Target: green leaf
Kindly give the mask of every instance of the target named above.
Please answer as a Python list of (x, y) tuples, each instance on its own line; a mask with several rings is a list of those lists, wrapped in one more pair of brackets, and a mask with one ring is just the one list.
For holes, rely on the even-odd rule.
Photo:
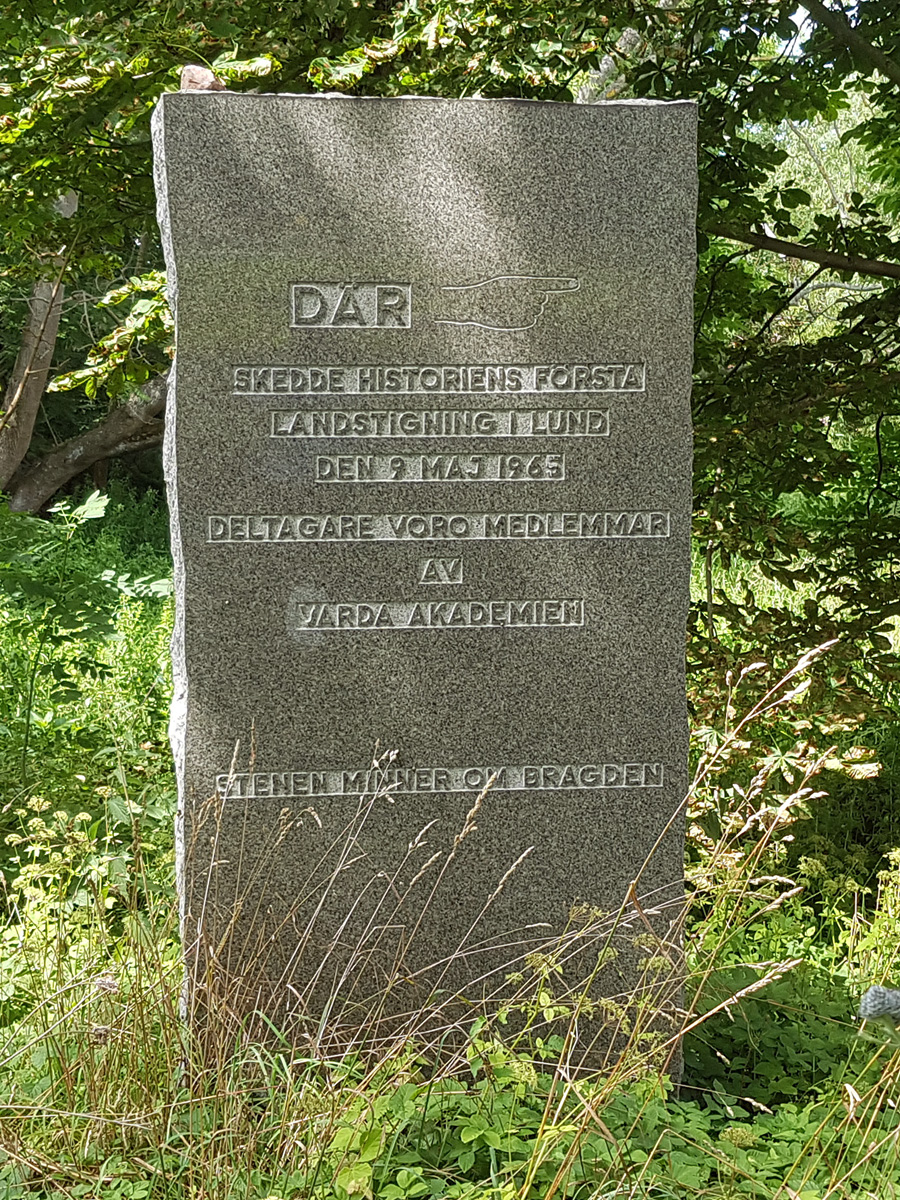
[(358, 1162), (349, 1165), (340, 1171), (335, 1180), (336, 1185), (347, 1197), (356, 1196), (361, 1196), (368, 1200), (372, 1199), (372, 1168), (367, 1164)]
[(362, 1162), (369, 1162), (374, 1160), (378, 1157), (381, 1148), (382, 1132), (378, 1127), (361, 1132), (359, 1146), (359, 1160)]
[(236, 60), (220, 57), (213, 62), (213, 70), (225, 80), (234, 82), (250, 78), (264, 77), (279, 69), (280, 63), (270, 56), (265, 55), (241, 60)]
[(96, 489), (80, 506), (73, 511), (72, 516), (76, 523), (80, 523), (84, 521), (98, 519), (104, 516), (109, 500), (108, 495), (103, 495)]

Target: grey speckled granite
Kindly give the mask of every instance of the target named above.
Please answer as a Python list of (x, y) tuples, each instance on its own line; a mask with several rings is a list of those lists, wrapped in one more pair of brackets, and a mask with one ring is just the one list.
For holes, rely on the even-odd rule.
[[(569, 930), (567, 981), (593, 962), (610, 929), (594, 910), (616, 911), (659, 838), (636, 889), (656, 929), (665, 934), (682, 897), (681, 803), (688, 781), (683, 649), (688, 596), (691, 438), (689, 404), (696, 175), (695, 112), (691, 104), (614, 103), (580, 107), (527, 102), (194, 93), (165, 95), (154, 119), (159, 213), (177, 313), (177, 358), (166, 445), (178, 595), (173, 736), (181, 793), (179, 873), (194, 1006), (264, 1011), (274, 1023), (327, 1041), (389, 1012), (502, 989), (518, 953)], [(596, 979), (607, 996), (627, 993), (648, 953), (640, 917), (627, 905), (616, 933), (619, 956)], [(452, 850), (468, 811), (490, 773), (499, 773), (470, 834)], [(372, 774), (373, 753), (395, 756)], [(379, 778), (390, 794), (363, 795)], [(482, 913), (512, 864), (519, 865)]]

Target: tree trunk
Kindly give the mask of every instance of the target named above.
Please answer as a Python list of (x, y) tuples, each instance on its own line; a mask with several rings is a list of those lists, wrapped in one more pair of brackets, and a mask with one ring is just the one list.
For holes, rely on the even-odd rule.
[(37, 512), (65, 484), (100, 461), (156, 446), (162, 442), (164, 423), (160, 418), (165, 406), (168, 374), (153, 377), (142, 391), (109, 413), (105, 419), (91, 429), (68, 440), (32, 466), (16, 475), (11, 484), (9, 506), (14, 511)]
[(27, 454), (51, 364), (57, 336), (64, 289), (60, 280), (36, 282), (29, 303), (29, 315), (23, 334), (20, 350), (8, 385), (0, 420), (0, 489), (5, 489)]

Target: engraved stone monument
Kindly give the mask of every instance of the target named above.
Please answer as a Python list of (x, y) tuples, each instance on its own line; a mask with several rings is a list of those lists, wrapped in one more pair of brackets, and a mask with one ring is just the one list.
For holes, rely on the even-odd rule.
[(696, 168), (694, 105), (629, 102), (582, 106), (515, 101), (207, 93), (166, 94), (154, 118), (159, 207), (178, 333), (165, 443), (177, 584), (173, 735), (180, 785), (179, 873), (194, 1012), (218, 1005), (323, 1036), (383, 1017), (504, 991), (528, 948), (556, 946), (572, 986), (620, 927), (632, 936), (594, 979), (601, 994), (625, 996), (644, 968), (638, 932), (652, 927), (666, 943), (682, 897), (681, 806), (688, 782), (683, 650), (688, 599), (691, 436), (689, 405)]

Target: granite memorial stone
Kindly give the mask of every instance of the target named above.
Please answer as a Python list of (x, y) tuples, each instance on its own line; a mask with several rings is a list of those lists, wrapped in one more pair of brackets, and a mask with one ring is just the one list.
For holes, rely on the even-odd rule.
[[(696, 174), (694, 105), (627, 102), (585, 106), (509, 101), (196, 93), (165, 95), (153, 119), (159, 208), (178, 332), (165, 442), (177, 586), (173, 736), (180, 788), (179, 869), (193, 1011), (220, 1006), (319, 1031), (507, 988), (526, 951), (593, 932), (569, 964), (595, 964), (614, 912), (650, 923), (665, 943), (682, 897), (681, 805), (688, 785), (684, 642), (688, 599), (691, 437), (689, 409)], [(642, 969), (638, 950), (595, 979), (601, 993), (626, 995)]]

